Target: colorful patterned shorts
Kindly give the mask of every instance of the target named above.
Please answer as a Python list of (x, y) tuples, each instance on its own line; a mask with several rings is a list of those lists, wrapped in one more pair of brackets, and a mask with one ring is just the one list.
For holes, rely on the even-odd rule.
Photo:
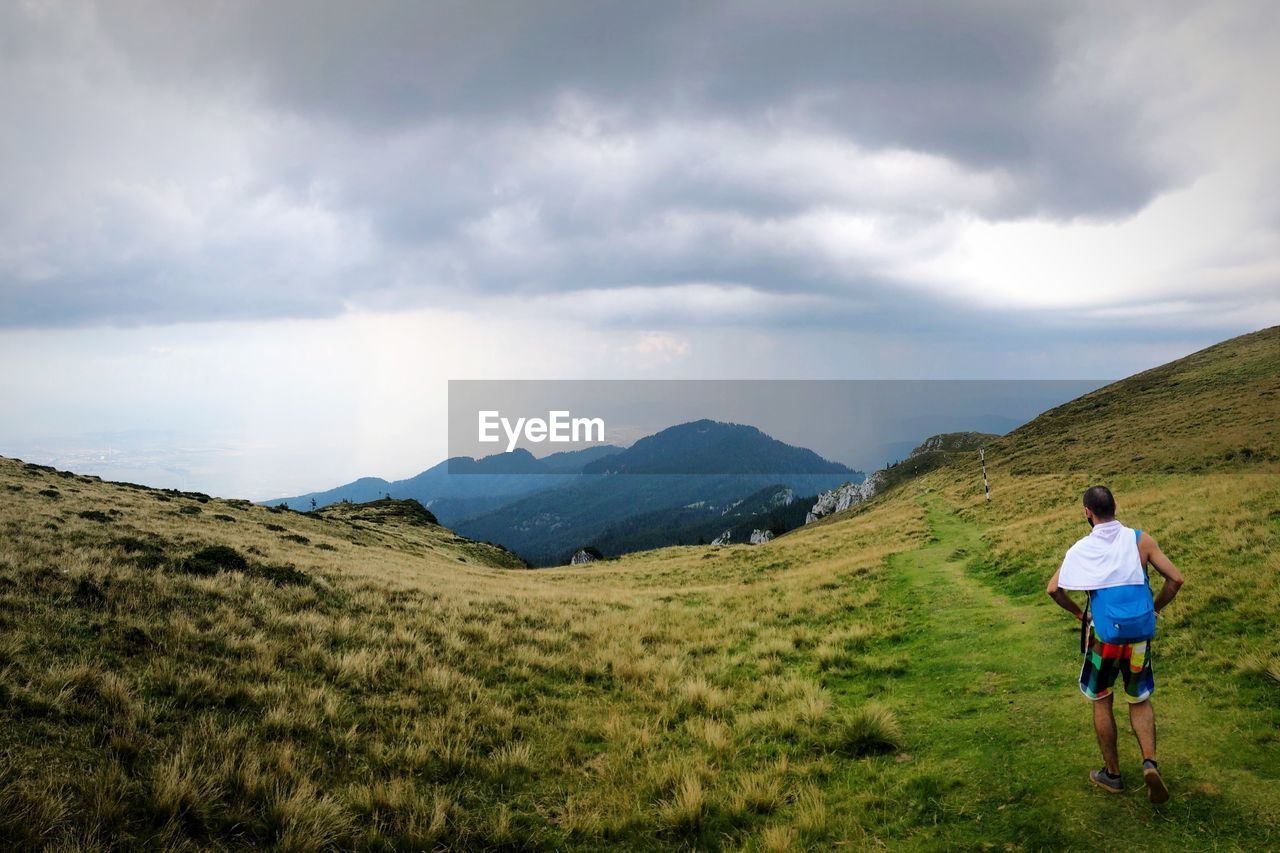
[(1079, 681), (1080, 688), (1086, 697), (1092, 700), (1102, 699), (1110, 695), (1117, 676), (1122, 677), (1126, 700), (1135, 705), (1148, 699), (1154, 690), (1154, 679), (1149, 641), (1121, 645), (1105, 643), (1099, 639), (1090, 626), (1090, 649), (1085, 655)]

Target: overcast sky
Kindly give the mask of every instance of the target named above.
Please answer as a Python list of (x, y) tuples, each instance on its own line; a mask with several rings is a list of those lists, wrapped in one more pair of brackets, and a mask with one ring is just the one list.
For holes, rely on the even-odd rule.
[(1046, 3), (156, 2), (18, 2), (0, 8), (0, 453), (257, 498), (327, 486), (363, 474), (403, 477), (438, 461), (445, 449), (444, 392), (448, 378), (602, 378), (1121, 377), (1233, 335), (1280, 322), (1280, 89), (1280, 3)]

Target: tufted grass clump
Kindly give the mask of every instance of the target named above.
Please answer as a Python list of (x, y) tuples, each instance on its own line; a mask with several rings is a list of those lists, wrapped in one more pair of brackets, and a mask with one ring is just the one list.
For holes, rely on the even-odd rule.
[(708, 798), (701, 779), (695, 774), (689, 773), (682, 777), (671, 797), (659, 805), (659, 817), (661, 825), (666, 829), (678, 835), (688, 835), (696, 833), (702, 826), (708, 811)]
[(856, 758), (894, 752), (902, 748), (902, 734), (895, 715), (889, 708), (876, 703), (869, 703), (861, 708), (835, 716), (829, 723), (828, 745), (835, 753)]

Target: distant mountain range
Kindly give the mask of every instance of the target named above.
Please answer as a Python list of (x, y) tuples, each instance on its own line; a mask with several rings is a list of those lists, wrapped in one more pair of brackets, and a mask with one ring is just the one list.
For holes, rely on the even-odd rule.
[(581, 474), (584, 466), (603, 457), (619, 453), (622, 449), (611, 444), (548, 455), (540, 460), (523, 448), (478, 459), (454, 456), (410, 478), (394, 481), (369, 476), (328, 490), (261, 502), (267, 505), (286, 504), (293, 509), (310, 510), (313, 498), (317, 507), (344, 501), (359, 503), (389, 496), (400, 499), (413, 498), (431, 510), (443, 525), (449, 526), (466, 517), (487, 512), (524, 495), (565, 484)]
[[(700, 505), (722, 508), (766, 488), (790, 488), (794, 494), (813, 495), (848, 481), (862, 481), (863, 473), (830, 461), (809, 450), (782, 443), (751, 426), (702, 420), (671, 427), (636, 442), (632, 447), (584, 466), (584, 475), (558, 488), (536, 492), (493, 511), (457, 522), (455, 529), (463, 536), (502, 544), (536, 565), (564, 563), (576, 548), (593, 544), (607, 555), (620, 552), (609, 547), (654, 547), (681, 542), (692, 519), (680, 510)], [(641, 516), (650, 516), (643, 530), (636, 529)]]
[[(359, 502), (386, 496), (416, 499), (459, 534), (504, 545), (536, 565), (563, 563), (576, 548), (603, 542), (606, 555), (720, 534), (716, 527), (741, 523), (747, 510), (731, 510), (757, 492), (789, 489), (793, 495), (813, 495), (848, 481), (861, 481), (863, 474), (808, 450), (781, 442), (751, 426), (704, 420), (674, 426), (642, 439), (627, 449), (605, 446), (535, 458), (524, 449), (477, 459), (457, 457), (400, 482), (366, 477), (334, 489), (264, 502), (305, 509), (345, 500)], [(716, 512), (733, 512), (730, 518), (718, 518)]]

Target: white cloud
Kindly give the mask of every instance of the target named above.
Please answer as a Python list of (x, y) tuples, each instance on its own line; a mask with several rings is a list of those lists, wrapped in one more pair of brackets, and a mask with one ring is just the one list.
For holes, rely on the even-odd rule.
[[(727, 56), (724, 69), (685, 70), (671, 102), (606, 97), (589, 76), (539, 82), (538, 108), (428, 109), (409, 92), (394, 122), (330, 110), (302, 97), (305, 70), (288, 49), (329, 50), (325, 12), (301, 35), (315, 44), (282, 44), (236, 65), (244, 43), (219, 41), (261, 12), (250, 7), (224, 9), (201, 35), (181, 27), (181, 7), (156, 10), (132, 30), (103, 9), (56, 4), (9, 9), (13, 29), (28, 38), (2, 62), (0, 97), (14, 120), (1, 136), (0, 262), (4, 325), (129, 324), (229, 318), (312, 316), (446, 304), (461, 308), (485, 293), (534, 300), (565, 292), (576, 314), (655, 327), (654, 307), (665, 305), (672, 323), (826, 322), (829, 317), (916, 300), (911, 316), (948, 316), (963, 304), (1008, 312), (1051, 309), (1082, 322), (1139, 301), (1196, 303), (1185, 322), (1231, 324), (1274, 274), (1280, 207), (1263, 189), (1274, 184), (1277, 135), (1273, 113), (1277, 14), (1265, 7), (1094, 10), (1069, 16), (1004, 17), (1046, 44), (1046, 57), (1009, 56), (1000, 61), (1028, 63), (1026, 81), (1016, 84), (991, 76), (986, 53), (958, 56), (950, 77), (929, 61), (890, 70), (862, 68), (852, 56), (844, 74), (800, 53), (774, 82), (774, 100), (758, 111), (698, 90), (698, 80), (752, 72)], [(1131, 196), (1134, 180), (1152, 194), (1137, 210), (1115, 201), (1085, 202), (1117, 183), (1117, 198)], [(734, 25), (770, 27), (784, 38), (789, 24), (761, 8)], [(974, 149), (972, 114), (995, 115), (986, 151)], [(974, 74), (971, 102), (957, 101), (954, 75)], [(842, 102), (841, 80), (869, 88)], [(1143, 162), (1168, 181), (1149, 187)], [(287, 80), (298, 102), (271, 87)], [(938, 11), (938, 27), (960, 26)], [(309, 97), (348, 96), (318, 88)], [(409, 53), (385, 61), (414, 64)]]
[(625, 343), (617, 347), (620, 352), (636, 357), (639, 368), (650, 369), (657, 367), (665, 368), (684, 359), (690, 351), (690, 345), (688, 339), (667, 332), (657, 331), (642, 332), (629, 343)]

